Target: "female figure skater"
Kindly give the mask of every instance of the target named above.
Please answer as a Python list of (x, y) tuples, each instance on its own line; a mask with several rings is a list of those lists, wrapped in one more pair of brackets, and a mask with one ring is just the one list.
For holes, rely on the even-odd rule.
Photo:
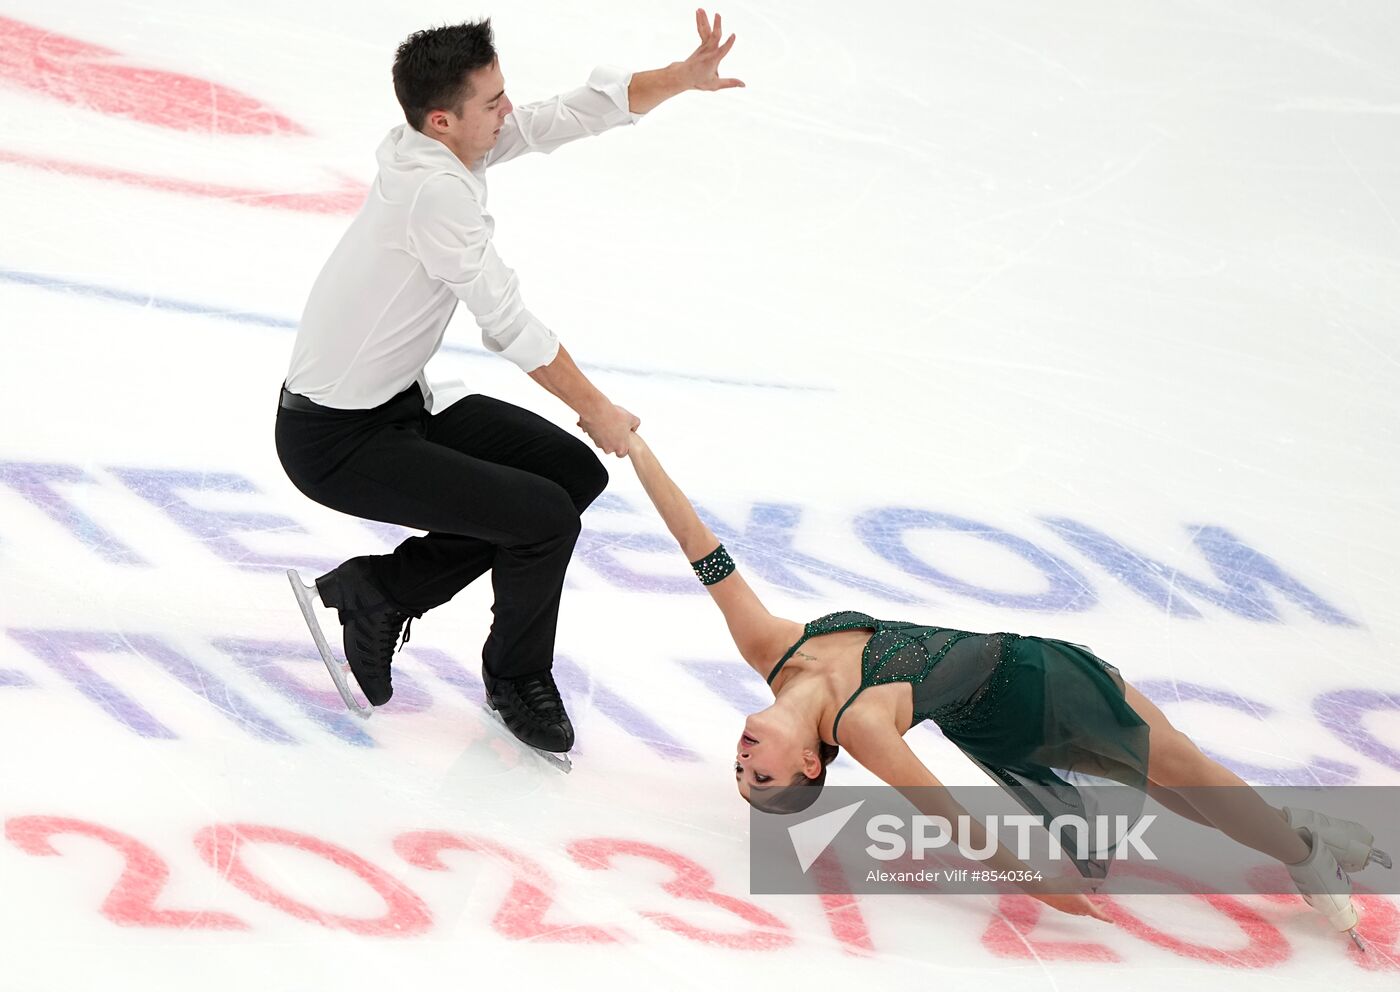
[[(881, 620), (856, 612), (833, 613), (804, 625), (770, 615), (641, 437), (633, 435), (628, 454), (646, 492), (721, 611), (742, 658), (772, 687), (774, 704), (746, 718), (733, 767), (739, 793), (751, 804), (773, 812), (796, 812), (815, 800), (839, 745), (884, 782), (903, 792), (921, 812), (957, 823), (965, 811), (947, 794), (902, 738), (914, 723), (931, 718), (953, 743), (1035, 814), (1083, 813), (1082, 797), (1056, 768), (1132, 786), (1175, 812), (1282, 862), (1306, 901), (1361, 946), (1349, 883), (1337, 865), (1355, 872), (1372, 860), (1391, 866), (1363, 827), (1306, 810), (1270, 807), (1247, 783), (1207, 756), (1111, 666), (1080, 646), (1050, 639), (1004, 633), (987, 635)], [(1060, 911), (1109, 920), (1082, 892), (1051, 891), (1051, 884), (1025, 885), (1027, 893)], [(989, 868), (1016, 872), (1026, 867), (999, 848), (987, 862)], [(985, 829), (970, 819), (968, 840), (978, 851), (986, 844)], [(1083, 876), (1103, 877), (1104, 861), (1075, 861)]]

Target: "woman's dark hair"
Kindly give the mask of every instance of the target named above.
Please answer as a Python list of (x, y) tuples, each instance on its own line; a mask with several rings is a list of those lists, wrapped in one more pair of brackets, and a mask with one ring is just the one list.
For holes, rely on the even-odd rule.
[(809, 778), (799, 771), (786, 786), (751, 787), (748, 800), (751, 805), (764, 812), (776, 814), (788, 814), (800, 812), (811, 806), (821, 794), (829, 764), (839, 755), (839, 746), (818, 740), (818, 756), (822, 766), (816, 778)]
[(421, 131), (428, 113), (435, 109), (451, 109), (454, 115), (471, 95), (469, 74), (496, 61), (490, 18), (477, 22), (431, 28), (413, 33), (398, 47), (392, 71), (395, 93), (410, 126)]

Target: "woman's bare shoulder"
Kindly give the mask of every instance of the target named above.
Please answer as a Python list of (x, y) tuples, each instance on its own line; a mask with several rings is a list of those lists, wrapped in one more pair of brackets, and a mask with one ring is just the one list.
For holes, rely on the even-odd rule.
[(763, 625), (762, 648), (757, 651), (754, 657), (746, 659), (752, 668), (767, 681), (774, 671), (805, 633), (805, 624), (787, 619), (770, 615)]

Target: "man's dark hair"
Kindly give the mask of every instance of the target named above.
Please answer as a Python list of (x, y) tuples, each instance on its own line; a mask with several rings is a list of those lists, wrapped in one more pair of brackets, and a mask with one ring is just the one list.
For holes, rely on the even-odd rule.
[(435, 109), (450, 109), (455, 115), (472, 94), (468, 77), (470, 73), (492, 64), (496, 60), (490, 18), (476, 22), (430, 28), (413, 33), (398, 47), (392, 71), (395, 93), (410, 126), (421, 131), (428, 113)]
[(801, 812), (813, 804), (820, 795), (826, 778), (827, 767), (839, 754), (839, 747), (819, 740), (818, 754), (822, 767), (817, 777), (809, 778), (799, 771), (785, 787), (755, 787), (750, 790), (749, 803), (762, 811), (774, 814), (787, 814)]

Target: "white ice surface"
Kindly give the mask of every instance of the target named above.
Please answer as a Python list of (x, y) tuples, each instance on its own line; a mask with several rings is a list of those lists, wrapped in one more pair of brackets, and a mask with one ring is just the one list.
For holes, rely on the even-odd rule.
[[(745, 4), (720, 11), (739, 39), (724, 68), (748, 88), (680, 96), (632, 127), (491, 173), (499, 252), (520, 274), (525, 297), (613, 398), (642, 415), (645, 434), (691, 497), (737, 528), (757, 503), (797, 507), (792, 548), (922, 600), (911, 605), (802, 571), (810, 596), (749, 574), (773, 612), (804, 620), (841, 607), (959, 627), (1044, 633), (1091, 645), (1155, 696), (1200, 744), (1231, 760), (1308, 776), (1332, 762), (1359, 784), (1400, 785), (1400, 708), (1329, 729), (1315, 703), (1347, 689), (1400, 696), (1396, 494), (1400, 492), (1400, 12), (1390, 3), (1002, 3)], [(448, 4), (8, 2), (0, 16), (115, 50), (117, 62), (198, 76), (253, 96), (304, 127), (307, 135), (220, 135), (115, 117), (0, 78), (0, 483), (0, 846), (0, 989), (618, 988), (861, 987), (1159, 988), (1397, 987), (1400, 950), (1394, 925), (1365, 964), (1298, 903), (1239, 897), (1259, 918), (1244, 929), (1193, 897), (1121, 900), (1166, 939), (1061, 916), (1008, 941), (993, 898), (861, 898), (868, 948), (839, 940), (816, 899), (748, 895), (747, 812), (728, 779), (741, 714), (685, 663), (735, 664), (735, 651), (678, 553), (617, 548), (618, 533), (664, 536), (627, 464), (609, 460), (615, 503), (590, 512), (562, 610), (558, 648), (589, 677), (567, 697), (581, 743), (564, 778), (501, 742), (473, 697), (444, 683), (424, 660), (435, 650), (469, 676), (490, 619), (485, 581), (417, 623), (396, 670), (427, 694), (376, 714), (354, 745), (328, 728), (336, 698), (315, 716), (228, 653), (228, 639), (291, 644), (286, 677), (331, 692), (280, 571), (247, 560), (304, 566), (391, 547), (391, 538), (308, 501), (284, 477), (272, 446), (273, 402), (306, 291), (349, 218), (135, 185), (129, 174), (239, 189), (315, 192), (370, 180), (376, 142), (399, 119), (387, 76), (394, 46), (412, 29), (479, 13)], [(686, 57), (695, 45), (692, 7), (632, 2), (500, 4), (491, 9), (510, 96), (519, 104), (578, 84), (598, 61), (644, 69)], [(953, 515), (1005, 530), (1069, 565), (1085, 593), (1043, 609), (1012, 608), (903, 570), (860, 540), (856, 518), (890, 507)], [(1277, 621), (1252, 619), (1179, 589), (1200, 616), (1169, 615), (1079, 552), (1044, 522), (1077, 519), (1188, 576), (1217, 582), (1191, 535), (1201, 526), (1227, 529), (1355, 623), (1328, 622), (1268, 588)], [(391, 880), (413, 934), (368, 933), (386, 901), (342, 866), (288, 845), (247, 843), (243, 864), (271, 890), (308, 907), (291, 913), (201, 858), (195, 839), (215, 824), (256, 824), (337, 846)], [(1027, 559), (971, 533), (911, 531), (909, 551), (963, 584), (1029, 597), (1053, 587)], [(481, 354), (471, 315), (459, 314), (431, 373), (529, 407), (571, 429), (574, 417), (510, 365)], [(147, 846), (144, 879), (170, 868), (154, 909), (232, 914), (242, 930), (177, 915), (143, 923), (114, 846), (70, 832), (35, 854), (55, 816), (126, 834)], [(586, 869), (569, 847), (598, 837), (640, 842), (695, 863), (766, 930), (715, 904), (664, 889), (673, 869), (634, 856)], [(404, 836), (425, 830), (484, 839), (532, 861), (526, 875), (554, 897), (537, 926), (503, 859), (448, 850), (436, 872), (406, 858)], [(186, 472), (177, 499), (204, 510), (278, 515), (224, 541), (181, 525), (172, 499), (136, 492), (127, 469)], [(55, 645), (91, 631), (85, 664), (169, 731), (141, 736), (63, 673)], [(65, 466), (53, 491), (141, 560), (125, 563), (18, 492), (16, 466)], [(945, 782), (975, 782), (979, 773), (933, 730), (909, 740)], [(1253, 714), (1172, 697), (1185, 682), (1250, 699)], [(213, 678), (194, 693), (157, 662), (164, 650)], [(293, 740), (261, 740), (219, 683)], [(609, 929), (613, 943), (557, 940), (568, 925)], [(718, 933), (702, 940), (666, 929), (657, 912)], [(1099, 960), (1076, 960), (1045, 941), (1098, 945)], [(0, 54), (24, 60), (9, 20), (0, 22)], [(54, 161), (119, 171), (127, 178), (80, 175)], [(619, 698), (675, 742), (621, 716)], [(832, 782), (868, 781), (843, 757)]]

